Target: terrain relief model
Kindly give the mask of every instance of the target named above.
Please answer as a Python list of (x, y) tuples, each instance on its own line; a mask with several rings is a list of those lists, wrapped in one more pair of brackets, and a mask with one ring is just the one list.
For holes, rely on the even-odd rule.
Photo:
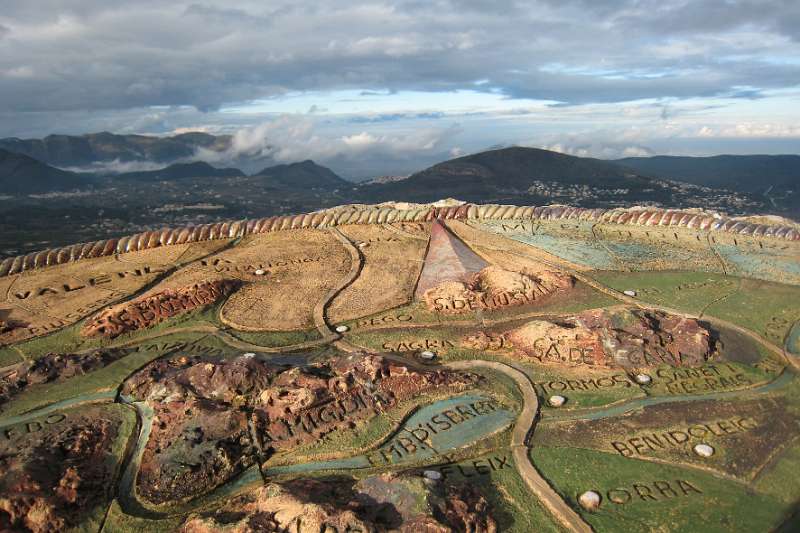
[(477, 205), (446, 201), (435, 204), (350, 205), (303, 215), (226, 222), (143, 233), (0, 260), (0, 530), (43, 532), (345, 532), (786, 531), (798, 529), (800, 507), (800, 226), (774, 217), (727, 218), (699, 210), (611, 209)]

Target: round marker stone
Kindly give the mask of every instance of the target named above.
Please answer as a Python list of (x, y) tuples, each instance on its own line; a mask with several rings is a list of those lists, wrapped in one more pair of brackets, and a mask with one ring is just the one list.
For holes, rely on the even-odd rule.
[(343, 333), (349, 331), (349, 327), (345, 325), (340, 325), (336, 327), (335, 330), (338, 333)]
[(645, 385), (645, 384), (649, 384), (652, 380), (651, 376), (650, 376), (646, 374), (636, 374), (635, 379), (637, 383)]
[(627, 290), (623, 291), (623, 295), (624, 294), (631, 297), (635, 297), (637, 293), (633, 290)]
[(698, 456), (705, 457), (709, 457), (713, 455), (715, 451), (713, 447), (707, 444), (702, 443), (694, 446), (693, 450)]
[(435, 352), (429, 351), (421, 351), (419, 355), (421, 359), (427, 360), (429, 361), (434, 359), (436, 356)]
[(564, 405), (566, 401), (566, 397), (559, 395), (552, 395), (548, 400), (549, 405), (553, 406), (554, 407), (559, 407)]
[(262, 276), (266, 274), (266, 271), (263, 269), (258, 269), (254, 271), (254, 273), (255, 275)]
[(579, 496), (579, 502), (581, 506), (588, 510), (593, 510), (597, 509), (600, 505), (601, 498), (599, 493), (592, 490), (588, 490), (583, 493)]
[(428, 470), (424, 471), (423, 475), (426, 479), (434, 481), (438, 481), (442, 479), (442, 475), (439, 471), (431, 470)]

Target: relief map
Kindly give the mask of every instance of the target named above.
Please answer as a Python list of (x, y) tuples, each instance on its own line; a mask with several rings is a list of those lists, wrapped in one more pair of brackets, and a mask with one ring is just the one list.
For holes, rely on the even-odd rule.
[(729, 219), (701, 211), (478, 205), (451, 203), (352, 205), (307, 214), (172, 228), (0, 260), (0, 530), (43, 532), (314, 532), (789, 531), (799, 527), (800, 499), (800, 227), (780, 218), (760, 217)]

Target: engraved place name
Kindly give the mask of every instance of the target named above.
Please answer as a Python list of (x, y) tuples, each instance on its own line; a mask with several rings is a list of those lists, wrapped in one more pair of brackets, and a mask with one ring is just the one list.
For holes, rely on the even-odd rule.
[(382, 347), (384, 350), (396, 352), (410, 352), (422, 350), (432, 350), (448, 348), (454, 348), (455, 344), (449, 340), (443, 339), (427, 339), (410, 341), (390, 342), (383, 343)]
[(617, 505), (623, 505), (633, 502), (655, 502), (688, 497), (703, 493), (696, 485), (687, 480), (675, 479), (677, 480), (661, 480), (646, 482), (634, 483), (629, 487), (618, 487), (605, 491), (606, 499)]
[(277, 533), (372, 533), (376, 533), (380, 530), (371, 526), (354, 523), (342, 525), (342, 524), (335, 525), (325, 522), (321, 523), (312, 530), (309, 525), (303, 521), (303, 516), (295, 516), (286, 522), (282, 522), (283, 513), (273, 514), (272, 519), (277, 521), (277, 529), (269, 529)]
[(217, 272), (253, 272), (257, 270), (262, 270), (267, 271), (279, 269), (293, 268), (307, 264), (321, 262), (325, 258), (304, 256), (302, 257), (295, 257), (252, 264), (241, 264), (224, 258), (220, 258), (201, 260), (200, 264), (206, 267), (210, 267)]
[(422, 451), (436, 452), (431, 443), (431, 438), (436, 435), (447, 432), (470, 419), (485, 416), (501, 408), (500, 404), (493, 400), (484, 400), (475, 402), (458, 404), (433, 415), (426, 421), (416, 426), (403, 428), (398, 435), (391, 439), (378, 450), (369, 453), (365, 456), (371, 465), (376, 466), (391, 464), (405, 460)]
[[(682, 283), (668, 289), (666, 291), (671, 293), (675, 291), (690, 291), (712, 287), (717, 288), (732, 288), (737, 283), (732, 280), (726, 279), (710, 279), (708, 280)], [(644, 287), (636, 290), (642, 294), (646, 294), (659, 295), (664, 294), (665, 290), (657, 287)]]
[(554, 285), (546, 284), (535, 280), (531, 280), (533, 287), (523, 292), (514, 292), (504, 291), (496, 293), (474, 293), (467, 298), (443, 297), (436, 297), (432, 299), (432, 309), (437, 312), (448, 311), (462, 311), (483, 309), (494, 310), (512, 306), (528, 304), (536, 302), (540, 299), (550, 295), (559, 289)]
[(1, 432), (4, 440), (9, 441), (14, 440), (22, 435), (40, 432), (46, 427), (62, 422), (67, 418), (65, 414), (61, 413), (54, 413), (49, 415), (40, 421), (31, 421), (3, 428)]
[[(585, 343), (590, 341), (572, 335), (553, 338), (549, 337), (540, 337), (533, 340), (530, 356), (540, 362), (550, 362), (567, 363), (578, 366), (598, 366), (598, 362), (606, 360), (606, 356), (600, 345), (586, 346)], [(624, 353), (625, 365), (642, 366), (656, 366), (664, 364), (673, 366), (682, 364), (681, 354), (674, 354), (664, 347), (656, 345), (630, 346)]]
[(509, 455), (496, 455), (482, 459), (445, 464), (433, 468), (442, 474), (443, 479), (450, 477), (473, 478), (471, 477), (489, 476), (494, 472), (511, 468)]
[(591, 391), (619, 387), (627, 388), (633, 386), (632, 382), (626, 374), (615, 374), (615, 375), (598, 378), (569, 380), (571, 379), (536, 382), (535, 386), (541, 390), (545, 395), (555, 392), (574, 391)]
[(295, 439), (306, 440), (340, 428), (352, 426), (352, 420), (362, 416), (369, 412), (394, 405), (392, 399), (385, 397), (376, 391), (368, 391), (362, 387), (357, 387), (350, 392), (347, 397), (326, 402), (309, 408), (295, 415), (288, 415), (276, 418), (267, 422), (265, 426), (259, 429), (258, 435), (263, 445), (269, 446), (269, 442), (277, 444)]
[(354, 329), (361, 328), (373, 327), (396, 323), (397, 322), (409, 322), (413, 320), (413, 316), (409, 314), (394, 314), (392, 315), (388, 315), (359, 320), (353, 325)]
[(673, 394), (691, 394), (722, 390), (746, 386), (753, 384), (751, 379), (731, 365), (724, 363), (722, 364), (708, 364), (698, 368), (660, 368), (656, 370), (656, 376), (662, 383), (668, 393)]
[(702, 441), (724, 437), (734, 434), (746, 432), (756, 428), (758, 424), (753, 417), (736, 417), (732, 418), (710, 421), (706, 423), (696, 424), (676, 430), (657, 432), (641, 433), (629, 438), (609, 442), (611, 446), (621, 455), (625, 457), (630, 457), (634, 455), (649, 455), (654, 452), (658, 452), (678, 448), (683, 448), (686, 443), (692, 441)]
[(17, 300), (27, 300), (33, 298), (49, 295), (62, 294), (68, 294), (88, 288), (101, 286), (110, 283), (116, 279), (134, 278), (154, 274), (165, 273), (163, 269), (146, 266), (136, 270), (116, 272), (111, 274), (101, 274), (88, 279), (85, 283), (81, 283), (73, 282), (43, 286), (30, 290), (14, 292), (13, 295)]

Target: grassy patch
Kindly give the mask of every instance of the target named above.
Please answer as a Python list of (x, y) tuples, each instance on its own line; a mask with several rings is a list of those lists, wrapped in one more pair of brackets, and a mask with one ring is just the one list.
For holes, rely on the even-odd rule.
[(728, 321), (750, 330), (779, 345), (783, 345), (784, 340), (795, 321), (800, 320), (800, 287), (758, 280), (742, 279), (740, 290), (721, 301), (711, 305), (706, 311), (708, 315)]
[(288, 346), (317, 340), (321, 338), (319, 331), (315, 329), (279, 332), (277, 331), (251, 332), (238, 330), (228, 329), (227, 333), (240, 340), (256, 345), (269, 348)]
[[(602, 452), (569, 448), (535, 448), (530, 452), (535, 465), (568, 503), (576, 509), (597, 531), (612, 531), (649, 530), (727, 532), (732, 530), (745, 531), (769, 531), (780, 523), (787, 506), (772, 496), (756, 492), (736, 483), (722, 480), (705, 473), (625, 458)], [(602, 501), (599, 510), (592, 512), (585, 511), (577, 505), (578, 496), (586, 490), (594, 490), (601, 494)]]
[(673, 271), (651, 272), (621, 272), (597, 271), (589, 274), (597, 281), (618, 291), (633, 290), (637, 293), (636, 297), (644, 302), (682, 310), (696, 315), (701, 313), (709, 303), (724, 297), (736, 291), (741, 280), (737, 278), (709, 272), (677, 272)]

